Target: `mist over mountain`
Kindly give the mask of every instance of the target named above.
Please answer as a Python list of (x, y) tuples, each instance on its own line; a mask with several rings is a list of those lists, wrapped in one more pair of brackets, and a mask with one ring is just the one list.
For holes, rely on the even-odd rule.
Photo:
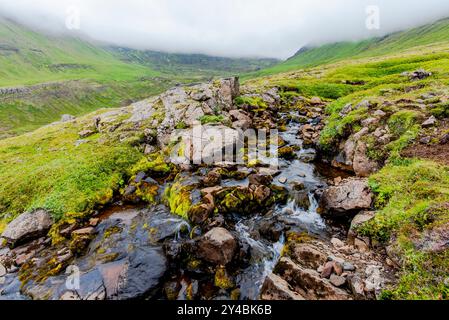
[[(75, 32), (86, 34), (95, 39), (121, 46), (133, 48), (176, 53), (199, 53), (219, 56), (236, 57), (265, 57), (288, 58), (304, 45), (317, 45), (332, 42), (366, 38), (385, 35), (389, 33), (425, 24), (449, 15), (449, 2), (444, 0), (429, 0), (424, 2), (419, 0), (335, 0), (316, 1), (304, 0), (283, 0), (279, 1), (261, 0), (219, 0), (215, 1), (197, 0), (188, 1), (176, 0), (127, 1), (113, 0), (88, 1), (88, 0), (63, 1), (45, 0), (18, 0), (0, 2), (0, 14), (17, 19), (23, 23), (55, 32), (67, 32), (65, 25), (68, 15), (79, 12), (80, 29)], [(367, 6), (379, 7), (380, 28), (371, 30), (366, 28)]]

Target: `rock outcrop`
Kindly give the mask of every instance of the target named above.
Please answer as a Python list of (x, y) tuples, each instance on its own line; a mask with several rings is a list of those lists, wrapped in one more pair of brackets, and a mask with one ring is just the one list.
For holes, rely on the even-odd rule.
[(8, 225), (2, 234), (1, 237), (7, 240), (9, 244), (13, 245), (37, 238), (41, 236), (46, 234), (52, 225), (53, 224), (53, 220), (51, 216), (47, 211), (43, 210), (35, 210), (35, 211), (22, 214), (10, 223)]

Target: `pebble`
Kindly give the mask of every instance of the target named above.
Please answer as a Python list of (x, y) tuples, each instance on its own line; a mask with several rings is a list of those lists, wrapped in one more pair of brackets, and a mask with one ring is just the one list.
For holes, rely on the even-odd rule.
[(281, 177), (281, 179), (280, 177), (278, 181), (283, 184), (284, 184), (289, 180), (287, 178), (283, 177)]

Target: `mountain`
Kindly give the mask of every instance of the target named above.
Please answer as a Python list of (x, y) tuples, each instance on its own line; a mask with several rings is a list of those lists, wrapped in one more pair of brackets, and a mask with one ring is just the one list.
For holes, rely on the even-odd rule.
[(366, 57), (372, 57), (395, 53), (400, 53), (413, 48), (439, 44), (449, 43), (449, 18), (409, 30), (395, 33), (382, 37), (374, 38), (356, 42), (342, 42), (327, 44), (321, 46), (311, 47), (305, 47), (301, 49), (293, 56), (287, 60), (274, 66), (246, 76), (246, 78), (272, 74), (303, 68), (308, 68), (320, 65), (339, 61), (350, 58), (354, 59)]
[(13, 21), (0, 16), (0, 138), (20, 134), (58, 120), (64, 114), (81, 115), (99, 108), (117, 107), (161, 92), (178, 83), (196, 82), (217, 76), (225, 76), (249, 72), (273, 65), (277, 61), (266, 59), (236, 59), (213, 57), (198, 55), (168, 54), (120, 48), (112, 48), (85, 38), (66, 35), (52, 35), (30, 29)]
[(196, 75), (203, 74), (207, 76), (211, 75), (236, 74), (256, 71), (273, 66), (280, 61), (273, 59), (231, 58), (221, 57), (217, 57), (200, 54), (178, 54), (150, 51), (143, 51), (120, 47), (110, 47), (109, 51), (115, 56), (125, 63), (132, 63), (146, 66), (158, 71), (179, 74), (179, 73)]

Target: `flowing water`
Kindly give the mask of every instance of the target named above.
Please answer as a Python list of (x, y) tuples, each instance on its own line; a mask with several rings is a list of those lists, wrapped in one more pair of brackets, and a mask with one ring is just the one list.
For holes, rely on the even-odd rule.
[[(240, 289), (240, 298), (253, 300), (258, 298), (265, 279), (274, 269), (281, 256), (285, 241), (285, 230), (293, 230), (307, 233), (322, 237), (327, 237), (327, 230), (325, 222), (317, 212), (318, 204), (315, 194), (316, 189), (326, 186), (324, 179), (317, 171), (315, 167), (311, 162), (315, 156), (315, 149), (303, 149), (302, 140), (297, 137), (301, 124), (292, 121), (287, 131), (279, 134), (289, 146), (298, 147), (297, 159), (290, 161), (280, 159), (279, 168), (280, 172), (275, 179), (274, 183), (289, 189), (290, 199), (286, 205), (277, 206), (274, 211), (265, 216), (257, 215), (247, 218), (241, 218), (235, 225), (235, 230), (241, 241), (245, 242), (250, 246), (251, 264), (242, 270), (237, 277), (237, 284)], [(281, 224), (283, 230), (278, 241), (272, 242), (260, 237), (257, 232), (253, 232), (261, 223), (268, 220)], [(307, 209), (301, 208), (296, 199), (295, 185), (303, 185), (311, 205)], [(248, 181), (230, 181), (224, 181), (224, 186), (248, 185)], [(288, 179), (285, 183), (283, 178)]]

